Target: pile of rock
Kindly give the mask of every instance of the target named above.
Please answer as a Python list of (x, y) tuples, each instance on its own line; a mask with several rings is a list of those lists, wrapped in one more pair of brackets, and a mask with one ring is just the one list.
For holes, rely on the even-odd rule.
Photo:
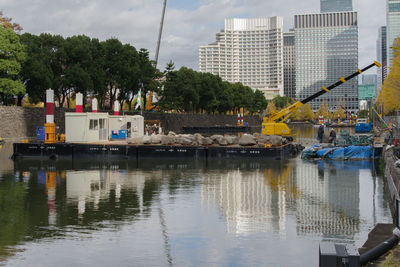
[(209, 146), (213, 145), (226, 146), (238, 145), (243, 146), (257, 146), (262, 147), (269, 146), (280, 146), (289, 142), (284, 137), (271, 135), (271, 136), (262, 135), (258, 133), (254, 133), (253, 135), (245, 134), (240, 137), (232, 135), (213, 135), (209, 137), (205, 137), (198, 133), (194, 134), (177, 134), (171, 131), (166, 135), (146, 135), (142, 137), (138, 137), (129, 139), (126, 141), (130, 144), (141, 144), (148, 145), (152, 144), (165, 145), (173, 145), (196, 146)]

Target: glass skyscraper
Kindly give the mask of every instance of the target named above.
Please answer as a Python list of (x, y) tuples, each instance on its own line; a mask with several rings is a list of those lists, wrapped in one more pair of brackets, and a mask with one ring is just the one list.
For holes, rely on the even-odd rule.
[[(357, 71), (358, 67), (358, 35), (357, 12), (340, 12), (336, 13), (311, 14), (307, 15), (295, 15), (295, 55), (296, 77), (296, 100), (302, 100), (321, 90), (322, 86), (328, 86), (338, 81), (340, 77), (345, 77)], [(358, 109), (358, 83), (357, 79), (353, 79), (335, 88), (330, 92), (313, 100), (310, 104), (315, 111), (323, 101), (327, 102), (330, 109), (334, 109), (338, 104), (345, 105), (346, 109), (350, 111), (354, 111)]]
[(385, 26), (381, 26), (383, 27), (380, 27), (378, 32), (377, 49), (377, 59), (379, 63), (381, 63), (382, 67), (381, 68), (377, 68), (377, 87), (376, 96), (378, 96), (381, 90), (382, 86), (383, 83), (387, 76), (387, 32), (387, 27)]
[(399, 37), (400, 33), (400, 0), (388, 0), (387, 3), (387, 64), (389, 68), (388, 67), (388, 71), (392, 65), (392, 61), (394, 56), (392, 47), (396, 38)]
[(351, 11), (353, 10), (352, 5), (352, 0), (321, 0), (320, 3), (320, 7), (321, 13), (334, 12)]
[(294, 34), (294, 30), (290, 28), (289, 32), (283, 34), (284, 39), (283, 44), (283, 66), (284, 86), (284, 95), (295, 99), (295, 55)]

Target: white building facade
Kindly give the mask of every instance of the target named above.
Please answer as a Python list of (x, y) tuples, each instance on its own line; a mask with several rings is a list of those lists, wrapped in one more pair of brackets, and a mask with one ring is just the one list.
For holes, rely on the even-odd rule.
[[(336, 13), (331, 13), (300, 15), (295, 15), (295, 54), (296, 76), (296, 100), (302, 100), (321, 90), (322, 85), (326, 87), (338, 81), (340, 77), (345, 77), (357, 71), (358, 67), (358, 37), (357, 12), (338, 12)], [(352, 79), (336, 88), (330, 92), (313, 100), (310, 104), (315, 111), (324, 101), (327, 102), (330, 109), (335, 109), (338, 103), (345, 104), (347, 110), (354, 111), (358, 109), (358, 84), (357, 79)]]
[(211, 73), (215, 75), (219, 75), (222, 79), (233, 83), (239, 82), (254, 89), (262, 91), (267, 99), (271, 99), (277, 95), (283, 96), (283, 17), (272, 17), (270, 18), (259, 18), (243, 19), (239, 18), (225, 19), (225, 28), (216, 35), (216, 42), (199, 48), (199, 71)]

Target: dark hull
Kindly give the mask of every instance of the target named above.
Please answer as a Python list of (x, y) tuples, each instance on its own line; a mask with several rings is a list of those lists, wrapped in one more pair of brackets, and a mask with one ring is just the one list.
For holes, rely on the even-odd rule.
[(171, 159), (177, 158), (181, 159), (234, 158), (269, 158), (278, 159), (289, 158), (297, 156), (302, 149), (302, 146), (291, 144), (279, 147), (264, 148), (254, 147), (222, 147), (212, 146), (208, 147), (192, 146), (174, 146), (152, 145), (115, 145), (109, 144), (105, 145), (95, 144), (36, 144), (14, 143), (13, 146), (14, 151), (13, 158), (44, 159), (75, 160), (96, 160), (98, 159), (111, 161), (124, 159), (129, 160), (160, 158)]

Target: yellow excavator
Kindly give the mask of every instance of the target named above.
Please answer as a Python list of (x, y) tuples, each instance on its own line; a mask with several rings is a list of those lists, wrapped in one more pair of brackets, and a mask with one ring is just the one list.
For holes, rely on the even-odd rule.
[(381, 64), (376, 61), (375, 62), (362, 69), (359, 69), (354, 73), (345, 78), (341, 77), (339, 81), (327, 87), (322, 86), (322, 90), (301, 101), (298, 101), (291, 105), (279, 111), (274, 113), (267, 117), (263, 117), (262, 128), (262, 134), (267, 135), (275, 135), (288, 136), (292, 133), (289, 128), (285, 122), (291, 115), (303, 105), (324, 94), (331, 91), (331, 90), (364, 72), (374, 66), (381, 67)]

